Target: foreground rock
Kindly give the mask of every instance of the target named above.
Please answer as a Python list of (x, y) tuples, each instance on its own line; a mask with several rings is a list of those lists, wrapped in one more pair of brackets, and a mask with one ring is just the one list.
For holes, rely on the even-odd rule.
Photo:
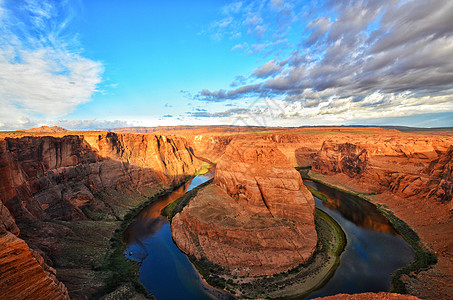
[(29, 248), (25, 242), (8, 231), (0, 236), (0, 287), (2, 299), (69, 299), (68, 292), (65, 286), (56, 279), (55, 270), (46, 265), (43, 259), (40, 255)]
[(294, 170), (285, 156), (271, 143), (252, 144), (245, 142), (234, 142), (229, 146), (217, 165), (214, 185), (209, 186), (200, 192), (181, 213), (174, 217), (172, 223), (172, 236), (179, 247), (186, 253), (194, 256), (199, 259), (204, 258), (229, 270), (234, 274), (244, 276), (267, 275), (286, 271), (305, 262), (312, 256), (317, 244), (317, 235), (314, 223), (314, 199), (304, 185), (298, 172)]

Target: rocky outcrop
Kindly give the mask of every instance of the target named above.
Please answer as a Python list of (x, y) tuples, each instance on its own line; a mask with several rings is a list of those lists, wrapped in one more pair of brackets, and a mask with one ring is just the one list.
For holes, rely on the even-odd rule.
[(29, 132), (48, 133), (63, 133), (68, 132), (68, 130), (64, 128), (57, 126), (51, 126), (53, 127), (45, 126), (40, 126), (42, 127), (33, 128), (25, 130), (20, 130), (18, 131)]
[(0, 235), (10, 232), (16, 235), (19, 235), (20, 231), (16, 224), (14, 219), (11, 215), (8, 209), (0, 202)]
[(37, 253), (30, 249), (25, 242), (9, 232), (0, 235), (0, 289), (2, 293), (2, 299), (69, 299), (68, 292), (65, 286), (57, 280), (55, 270), (44, 263), (44, 259)]
[(351, 177), (358, 177), (366, 171), (368, 156), (367, 150), (355, 144), (348, 143), (338, 144), (327, 141), (324, 142), (316, 160), (313, 164), (313, 169), (325, 174), (329, 172), (336, 173), (343, 173)]
[(108, 188), (132, 190), (145, 194), (150, 190), (175, 184), (187, 176), (194, 173), (196, 169), (192, 155), (182, 139), (151, 135), (145, 135), (104, 133), (92, 136), (81, 136), (71, 135), (60, 138), (52, 137), (25, 137), (14, 139), (7, 138), (0, 142), (0, 199), (9, 209), (14, 216), (27, 216), (43, 220), (49, 219), (78, 220), (87, 218), (82, 209), (87, 208), (94, 211), (103, 211), (111, 209), (93, 195)]
[(423, 172), (429, 176), (429, 182), (427, 187), (425, 188), (426, 190), (427, 197), (433, 197), (440, 200), (442, 202), (451, 202), (450, 211), (453, 211), (453, 144), (445, 153), (441, 153), (439, 157), (431, 162), (423, 171)]
[(353, 144), (348, 142), (344, 143), (330, 140), (325, 142), (313, 164), (313, 171), (328, 175), (343, 174), (369, 188), (371, 191), (380, 193), (388, 191), (405, 198), (428, 199), (444, 203), (451, 201), (453, 185), (452, 175), (452, 159), (453, 145), (447, 150), (445, 141), (441, 141), (437, 144), (428, 140), (424, 141), (418, 140), (406, 144), (401, 141), (397, 143), (390, 139), (382, 143), (357, 142)]
[(233, 142), (229, 146), (217, 165), (214, 185), (208, 186), (197, 195), (182, 212), (174, 217), (172, 223), (172, 236), (179, 247), (186, 253), (193, 255), (199, 259), (204, 258), (229, 270), (233, 273), (244, 276), (252, 276), (284, 272), (308, 260), (314, 252), (317, 242), (317, 235), (314, 224), (314, 199), (302, 182), (300, 175), (292, 167), (288, 160), (272, 143), (264, 142), (259, 143)]

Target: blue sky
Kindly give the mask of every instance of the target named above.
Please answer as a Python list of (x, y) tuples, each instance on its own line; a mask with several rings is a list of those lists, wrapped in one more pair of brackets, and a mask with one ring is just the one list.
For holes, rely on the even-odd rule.
[(343, 1), (340, 6), (334, 1), (296, 1), (280, 0), (258, 1), (102, 1), (0, 0), (0, 107), (0, 130), (28, 128), (43, 125), (57, 125), (71, 129), (81, 129), (135, 126), (229, 124), (282, 126), (363, 124), (372, 125), (399, 125), (432, 127), (453, 126), (453, 6), (451, 1), (434, 0), (429, 2), (420, 0)]

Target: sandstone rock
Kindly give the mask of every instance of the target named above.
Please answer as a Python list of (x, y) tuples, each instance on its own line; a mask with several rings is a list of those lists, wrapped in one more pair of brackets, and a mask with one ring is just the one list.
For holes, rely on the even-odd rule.
[(19, 131), (30, 132), (37, 132), (42, 133), (40, 132), (47, 133), (61, 133), (68, 132), (68, 130), (58, 126), (51, 126), (53, 127), (45, 126), (40, 126), (42, 127), (28, 129), (26, 130), (21, 130)]
[[(45, 265), (39, 254), (32, 252), (24, 241), (9, 232), (0, 236), (0, 287), (2, 299), (69, 299), (68, 293), (65, 287), (56, 279), (54, 270)], [(39, 257), (38, 261), (35, 257)]]
[(172, 223), (172, 236), (179, 247), (185, 252), (199, 258), (203, 257), (212, 262), (222, 266), (235, 274), (251, 276), (284, 272), (308, 260), (314, 252), (317, 242), (317, 235), (314, 224), (314, 199), (303, 184), (299, 174), (293, 168), (284, 155), (271, 143), (263, 142), (259, 145), (241, 142), (236, 142), (229, 145), (225, 153), (217, 165), (214, 185), (208, 186), (197, 195), (182, 212), (174, 217)]
[(0, 202), (0, 235), (4, 234), (9, 231), (10, 232), (15, 235), (19, 235), (20, 230), (19, 229), (16, 224), (14, 219), (11, 215), (8, 209)]
[(313, 169), (324, 174), (329, 173), (343, 173), (351, 177), (358, 177), (366, 171), (368, 158), (368, 154), (366, 149), (364, 149), (358, 145), (349, 143), (343, 143), (339, 144), (329, 141), (323, 142), (323, 144), (318, 156), (313, 164)]
[(428, 187), (424, 188), (427, 190), (427, 197), (433, 197), (440, 200), (442, 202), (451, 202), (450, 207), (451, 212), (453, 208), (453, 144), (446, 152), (441, 154), (438, 158), (430, 162), (430, 164), (422, 171), (429, 175), (429, 180)]

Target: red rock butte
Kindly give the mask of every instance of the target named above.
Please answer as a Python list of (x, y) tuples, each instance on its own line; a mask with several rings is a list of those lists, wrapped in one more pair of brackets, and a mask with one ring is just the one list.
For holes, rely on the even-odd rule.
[(185, 253), (193, 255), (199, 259), (203, 257), (212, 262), (226, 268), (234, 274), (249, 276), (274, 274), (289, 270), (305, 262), (312, 256), (317, 244), (317, 235), (314, 222), (315, 205), (313, 197), (303, 184), (300, 174), (292, 167), (286, 156), (271, 143), (264, 141), (252, 143), (240, 141), (230, 143), (217, 165), (214, 184), (207, 187), (198, 194), (181, 213), (174, 217), (172, 223), (172, 235), (176, 243)]

